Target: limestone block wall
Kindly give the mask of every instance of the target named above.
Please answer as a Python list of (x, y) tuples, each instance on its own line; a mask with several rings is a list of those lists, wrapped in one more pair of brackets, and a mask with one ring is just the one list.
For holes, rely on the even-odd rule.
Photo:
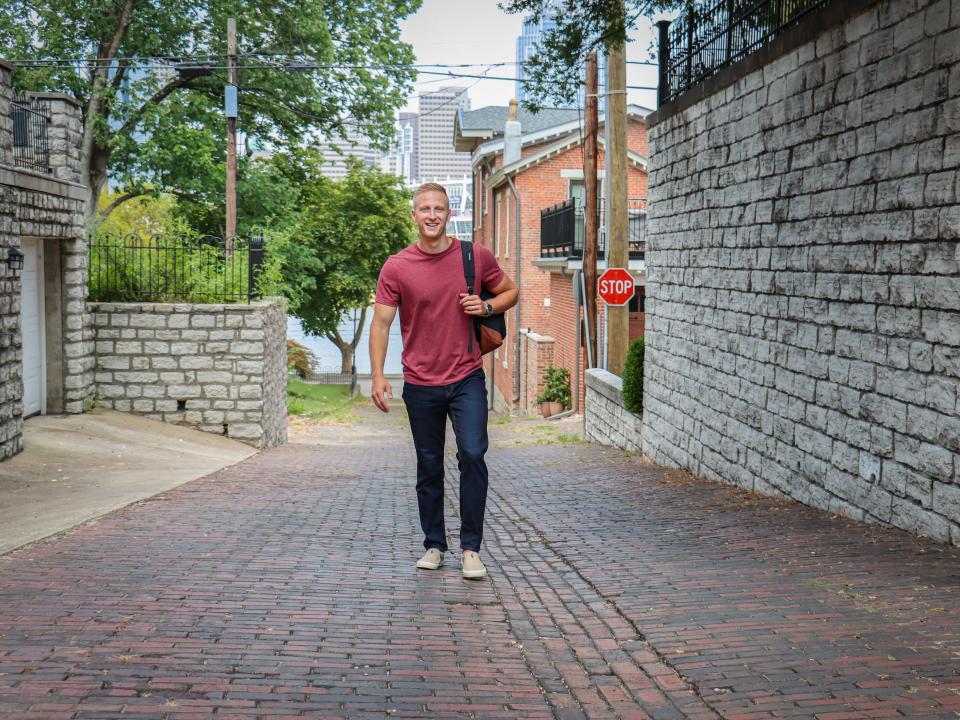
[(821, 33), (807, 33), (795, 46), (685, 109), (653, 118), (648, 249), (644, 449), (656, 461), (766, 493), (790, 497), (827, 510), (960, 543), (960, 285), (958, 242), (960, 235), (960, 9), (956, 2), (891, 0), (876, 3)]
[(622, 393), (622, 378), (602, 369), (590, 369), (585, 372), (586, 395), (584, 409), (584, 433), (587, 440), (601, 444), (614, 446), (627, 451), (638, 452), (643, 451), (642, 438), (642, 418), (626, 409), (624, 405)]
[[(21, 344), (19, 335), (20, 319), (19, 293), (20, 289), (19, 279), (7, 268), (5, 260), (10, 248), (19, 246), (13, 234), (13, 228), (16, 216), (16, 191), (11, 185), (0, 184), (0, 459), (8, 457), (21, 451), (23, 447), (22, 432), (22, 367)], [(0, 93), (4, 85), (0, 81)]]
[(9, 66), (0, 60), (0, 460), (23, 449), (22, 433), (23, 421), (22, 343), (20, 320), (22, 287), (19, 275), (7, 270), (6, 257), (11, 248), (20, 248), (23, 237), (39, 238), (43, 243), (44, 253), (47, 411), (81, 413), (93, 397), (93, 328), (86, 306), (87, 286), (83, 220), (84, 187), (80, 184), (79, 155), (81, 136), (81, 113), (77, 102), (63, 95), (44, 96), (50, 109), (50, 174), (16, 167), (13, 152), (12, 92)]
[(82, 175), (81, 164), (81, 152), (82, 120), (79, 102), (72, 97), (59, 93), (29, 93), (30, 97), (42, 100), (49, 110), (50, 120), (48, 131), (48, 143), (52, 173), (55, 178), (80, 184)]
[(97, 405), (173, 423), (189, 425), (204, 431), (223, 434), (262, 449), (286, 443), (286, 310), (284, 301), (270, 300), (242, 305), (215, 305), (132, 303), (91, 303), (96, 337), (96, 381)]

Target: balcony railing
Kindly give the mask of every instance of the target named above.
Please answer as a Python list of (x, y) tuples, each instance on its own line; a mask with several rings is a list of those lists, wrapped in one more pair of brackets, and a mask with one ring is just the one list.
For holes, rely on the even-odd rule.
[(674, 99), (691, 87), (715, 74), (724, 67), (731, 64), (768, 44), (786, 29), (798, 23), (807, 16), (830, 4), (832, 0), (712, 0), (699, 2), (688, 2), (683, 13), (671, 23), (661, 21), (659, 47), (660, 61), (659, 104), (663, 104)]
[(14, 162), (16, 166), (44, 173), (51, 173), (48, 133), (50, 121), (49, 103), (41, 99), (18, 96), (13, 99), (13, 140)]
[[(572, 198), (562, 203), (541, 210), (541, 258), (554, 258), (581, 259), (583, 254), (585, 227), (584, 208), (580, 202)], [(646, 226), (646, 200), (641, 198), (628, 199), (628, 243), (630, 259), (643, 259), (645, 254)], [(602, 197), (598, 204), (598, 244), (597, 253), (598, 259), (604, 259), (606, 252), (605, 215), (605, 204)]]

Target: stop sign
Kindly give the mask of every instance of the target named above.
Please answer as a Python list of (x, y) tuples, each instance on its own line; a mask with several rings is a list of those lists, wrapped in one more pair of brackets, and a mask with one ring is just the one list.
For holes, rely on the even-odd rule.
[(627, 304), (634, 295), (634, 280), (627, 270), (622, 268), (609, 268), (598, 278), (598, 296), (609, 305), (621, 306)]

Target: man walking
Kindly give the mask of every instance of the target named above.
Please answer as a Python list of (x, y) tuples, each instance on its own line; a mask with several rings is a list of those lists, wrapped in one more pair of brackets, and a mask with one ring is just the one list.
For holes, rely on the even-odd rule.
[[(468, 294), (459, 240), (445, 235), (450, 212), (448, 197), (443, 186), (429, 182), (416, 189), (412, 214), (418, 229), (418, 241), (388, 259), (381, 270), (377, 286), (375, 310), (370, 333), (370, 351), (372, 375), (372, 400), (384, 412), (388, 412), (387, 400), (392, 398), (392, 388), (383, 373), (390, 327), (399, 308), (403, 342), (404, 396), (417, 457), (417, 498), (426, 551), (415, 567), (433, 570), (441, 566), (447, 546), (444, 518), (444, 442), (448, 415), (456, 437), (460, 475), (461, 558), (463, 577), (474, 579), (486, 577), (486, 569), (478, 554), (481, 547), (488, 479), (484, 456), (487, 449), (487, 394), (478, 341), (472, 337), (474, 318), (506, 311), (517, 302), (518, 291), (512, 280), (504, 274), (489, 249), (475, 247), (476, 294)], [(479, 297), (481, 286), (494, 294), (487, 302)]]

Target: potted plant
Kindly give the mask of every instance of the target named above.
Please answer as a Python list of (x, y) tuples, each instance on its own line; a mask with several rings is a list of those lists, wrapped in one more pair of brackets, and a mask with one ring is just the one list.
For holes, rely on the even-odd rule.
[(570, 373), (568, 369), (548, 367), (545, 374), (543, 391), (538, 396), (535, 401), (540, 404), (540, 412), (543, 417), (549, 417), (559, 414), (571, 405), (570, 384)]

